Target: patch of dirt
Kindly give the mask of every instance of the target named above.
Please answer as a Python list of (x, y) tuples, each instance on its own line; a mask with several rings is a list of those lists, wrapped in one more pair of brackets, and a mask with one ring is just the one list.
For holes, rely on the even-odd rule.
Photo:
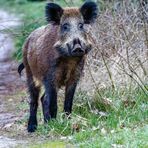
[[(16, 139), (11, 139), (6, 137), (0, 136), (0, 148), (9, 148), (11, 145), (11, 148), (16, 146), (16, 144), (20, 144), (21, 143), (15, 140)], [(6, 141), (5, 143), (3, 142)]]

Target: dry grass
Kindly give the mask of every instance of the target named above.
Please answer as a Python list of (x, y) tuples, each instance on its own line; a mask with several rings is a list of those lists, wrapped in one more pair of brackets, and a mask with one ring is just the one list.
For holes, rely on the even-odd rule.
[(148, 90), (146, 86), (148, 78), (148, 18), (145, 17), (148, 16), (146, 9), (148, 7), (144, 7), (141, 5), (135, 4), (130, 1), (126, 2), (118, 3), (118, 9), (117, 7), (117, 3), (108, 3), (107, 7), (100, 14), (97, 21), (89, 31), (93, 37), (92, 40), (94, 44), (94, 49), (89, 56), (85, 70), (85, 75), (81, 82), (80, 87), (82, 84), (84, 89), (90, 92), (95, 89), (106, 88), (111, 87), (115, 89), (119, 87), (135, 87), (139, 86), (146, 94)]

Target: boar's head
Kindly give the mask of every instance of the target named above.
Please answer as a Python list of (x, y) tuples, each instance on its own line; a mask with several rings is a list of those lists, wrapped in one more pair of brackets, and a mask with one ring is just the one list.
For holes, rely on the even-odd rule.
[(89, 36), (87, 31), (86, 31), (88, 26), (92, 24), (96, 19), (98, 14), (98, 8), (95, 2), (86, 2), (79, 8), (61, 8), (58, 4), (52, 3), (48, 3), (46, 7), (46, 15), (47, 21), (53, 25), (58, 25), (58, 36), (59, 36), (58, 40), (54, 45), (54, 46), (61, 56), (76, 57), (82, 56), (86, 54), (90, 51), (92, 47), (92, 43), (90, 41)]

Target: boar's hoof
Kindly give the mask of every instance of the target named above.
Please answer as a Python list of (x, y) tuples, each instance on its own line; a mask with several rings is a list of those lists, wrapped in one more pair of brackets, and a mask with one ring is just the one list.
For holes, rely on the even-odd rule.
[(35, 132), (35, 131), (37, 128), (37, 120), (36, 119), (34, 120), (29, 120), (27, 129), (29, 133), (30, 132), (31, 134), (31, 132)]
[(32, 125), (28, 125), (28, 129), (27, 127), (28, 132), (32, 133), (33, 131), (34, 133), (37, 128), (37, 125), (33, 124)]

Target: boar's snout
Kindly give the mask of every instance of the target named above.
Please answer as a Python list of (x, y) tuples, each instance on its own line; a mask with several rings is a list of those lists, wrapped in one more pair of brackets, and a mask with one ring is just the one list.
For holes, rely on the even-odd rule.
[(71, 50), (71, 54), (74, 56), (83, 56), (81, 55), (85, 54), (85, 50), (82, 48), (81, 43), (79, 39), (74, 39), (73, 42), (73, 49)]
[(84, 42), (83, 44), (83, 40), (82, 42), (78, 37), (76, 40), (75, 38), (71, 44), (73, 45), (67, 44), (69, 51), (72, 56), (83, 56), (83, 55), (88, 53), (91, 49), (91, 45), (86, 46)]
[(84, 51), (81, 47), (80, 45), (76, 45), (74, 49), (73, 48), (72, 53), (73, 53), (76, 54), (74, 53), (83, 54), (84, 52)]

